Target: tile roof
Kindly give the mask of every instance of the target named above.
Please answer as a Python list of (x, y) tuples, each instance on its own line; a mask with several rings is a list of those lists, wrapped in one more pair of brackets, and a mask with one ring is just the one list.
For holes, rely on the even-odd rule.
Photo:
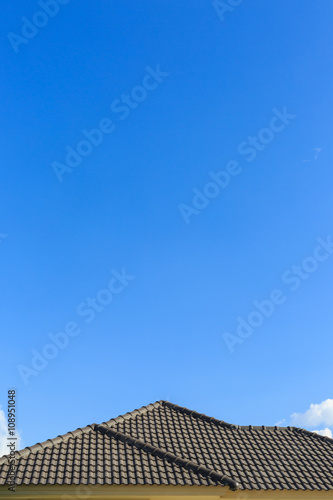
[[(227, 423), (165, 401), (159, 401), (98, 425), (94, 424), (88, 426), (17, 452), (18, 468), (15, 482), (19, 485), (42, 484), (69, 484), (148, 485), (227, 486), (232, 489), (281, 490), (333, 490), (333, 440), (302, 429), (294, 428), (239, 426)], [(0, 485), (7, 484), (9, 468), (8, 460), (5, 456), (0, 459)]]

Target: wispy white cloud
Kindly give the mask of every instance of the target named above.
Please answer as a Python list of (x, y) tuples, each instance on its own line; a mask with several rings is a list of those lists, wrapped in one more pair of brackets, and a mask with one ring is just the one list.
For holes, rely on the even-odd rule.
[(278, 426), (282, 426), (282, 423), (283, 425), (286, 421), (286, 419), (282, 419), (280, 420), (273, 425)]
[[(319, 153), (324, 149), (322, 148), (313, 148), (313, 151), (315, 151), (315, 155), (314, 160), (316, 161), (318, 159)], [(312, 161), (309, 159), (305, 159), (307, 160), (302, 160), (302, 162), (308, 162)]]
[(319, 159), (318, 158), (319, 153), (322, 151), (322, 148), (314, 148), (315, 153), (316, 152), (315, 156), (315, 160)]
[[(0, 407), (0, 457), (4, 455), (8, 454), (8, 448), (7, 446), (8, 442), (7, 437), (8, 439), (8, 431), (7, 420), (4, 412), (1, 408), (1, 405)], [(17, 441), (16, 448), (18, 451), (20, 448), (21, 437), (20, 434), (16, 432)]]
[(302, 413), (293, 413), (291, 416), (292, 425), (304, 427), (315, 427), (323, 425), (329, 427), (333, 426), (333, 399), (327, 399), (319, 404), (311, 404), (309, 409)]

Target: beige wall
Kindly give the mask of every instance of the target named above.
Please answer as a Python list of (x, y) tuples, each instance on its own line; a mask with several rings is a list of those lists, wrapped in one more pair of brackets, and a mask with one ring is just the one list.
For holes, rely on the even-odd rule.
[(217, 500), (225, 499), (244, 500), (302, 500), (329, 499), (333, 500), (333, 491), (320, 491), (316, 492), (308, 491), (249, 491), (239, 490), (234, 492), (225, 487), (203, 487), (151, 486), (82, 486), (63, 486), (59, 485), (55, 486), (44, 485), (31, 486), (18, 486), (15, 493), (8, 491), (7, 487), (0, 486), (0, 498), (18, 500), (52, 499), (53, 500), (100, 500), (104, 499), (119, 500)]

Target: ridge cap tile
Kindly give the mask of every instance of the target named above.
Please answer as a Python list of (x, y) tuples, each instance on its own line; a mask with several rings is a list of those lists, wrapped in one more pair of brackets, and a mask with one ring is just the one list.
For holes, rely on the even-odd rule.
[(211, 423), (211, 422), (218, 426), (221, 426), (230, 428), (234, 426), (236, 424), (231, 424), (226, 422), (207, 415), (206, 414), (197, 412), (198, 411), (191, 410), (185, 407), (180, 406), (176, 404), (170, 403), (169, 401), (165, 401), (161, 400), (162, 406), (163, 406), (167, 407), (176, 411), (186, 414), (190, 416), (206, 422)]
[(178, 456), (159, 447), (154, 446), (150, 444), (110, 428), (103, 425), (95, 425), (95, 431), (105, 434), (120, 440), (146, 452), (146, 453), (166, 460), (173, 464), (178, 465), (207, 477), (211, 478), (217, 482), (228, 485), (233, 492), (240, 487), (239, 483), (233, 479), (221, 473), (215, 471), (204, 466)]
[[(17, 451), (17, 484), (159, 484), (210, 485), (225, 484), (232, 477), (238, 477), (242, 480), (239, 488), (257, 490), (333, 490), (331, 461), (333, 439), (298, 427), (260, 426), (241, 426), (225, 422), (164, 400), (160, 400), (109, 420), (100, 425), (92, 424)], [(0, 457), (0, 485), (6, 484), (9, 470), (8, 455)], [(224, 470), (228, 472), (228, 477), (217, 471)], [(109, 440), (104, 439), (103, 434), (108, 434)], [(125, 447), (131, 446), (132, 452)], [(103, 428), (106, 432), (97, 432)], [(180, 417), (184, 414), (190, 418)]]

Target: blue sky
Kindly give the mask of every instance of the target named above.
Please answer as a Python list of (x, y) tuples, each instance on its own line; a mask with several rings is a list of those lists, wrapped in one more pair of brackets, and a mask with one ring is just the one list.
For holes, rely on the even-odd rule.
[[(24, 447), (85, 425), (102, 421), (162, 398), (237, 424), (299, 424), (315, 430), (333, 427), (332, 392), (332, 290), (333, 258), (330, 240), (333, 236), (332, 201), (332, 3), (324, 2), (245, 0), (229, 11), (209, 1), (98, 0), (91, 2), (62, 1), (51, 14), (35, 14), (42, 10), (37, 1), (17, 0), (14, 7), (5, 1), (1, 18), (3, 122), (0, 138), (2, 154), (0, 252), (1, 294), (1, 405), (5, 414), (8, 388), (17, 390), (17, 419)], [(293, 416), (325, 401), (326, 413), (315, 407), (318, 419)], [(212, 171), (222, 184), (212, 183)], [(249, 325), (238, 331), (243, 319)], [(54, 337), (64, 347), (54, 347)]]

